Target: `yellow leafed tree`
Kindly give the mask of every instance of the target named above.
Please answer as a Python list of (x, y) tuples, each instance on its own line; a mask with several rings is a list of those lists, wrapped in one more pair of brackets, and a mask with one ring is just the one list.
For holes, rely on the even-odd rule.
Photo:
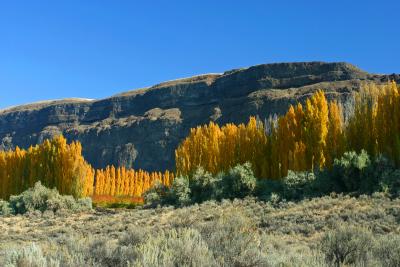
[(73, 142), (69, 145), (64, 137), (58, 136), (51, 140), (46, 140), (43, 144), (37, 145), (26, 150), (21, 149), (17, 147), (14, 151), (0, 151), (0, 198), (7, 199), (10, 195), (20, 193), (28, 188), (33, 186), (37, 181), (41, 181), (42, 184), (51, 188), (56, 187), (61, 194), (68, 194), (76, 197), (89, 196), (93, 194), (93, 187), (94, 171), (90, 165), (85, 161), (82, 155), (82, 148), (80, 142)]

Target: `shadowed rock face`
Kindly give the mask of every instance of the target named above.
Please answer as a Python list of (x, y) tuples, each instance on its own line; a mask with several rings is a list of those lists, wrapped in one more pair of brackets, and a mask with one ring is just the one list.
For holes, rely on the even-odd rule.
[(289, 105), (301, 101), (319, 89), (323, 89), (329, 98), (343, 101), (365, 81), (385, 82), (389, 80), (400, 81), (400, 75), (377, 75), (366, 73), (347, 63), (305, 62), (307, 63), (287, 63), (258, 65), (248, 68), (229, 71), (222, 74), (209, 74), (167, 82), (148, 88), (124, 93), (98, 101), (79, 99), (71, 99), (44, 102), (16, 107), (0, 111), (0, 149), (9, 149), (18, 146), (25, 148), (55, 135), (62, 134), (70, 140), (78, 140), (83, 144), (85, 158), (96, 168), (111, 164), (150, 170), (174, 169), (174, 151), (180, 142), (188, 133), (191, 127), (214, 121), (220, 124), (246, 122), (251, 115), (257, 115), (263, 120), (271, 114), (285, 112)]

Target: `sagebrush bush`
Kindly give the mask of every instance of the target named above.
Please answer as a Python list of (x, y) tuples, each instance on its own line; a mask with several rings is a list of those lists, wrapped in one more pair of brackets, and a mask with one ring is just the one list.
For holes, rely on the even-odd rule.
[(268, 261), (267, 253), (265, 249), (266, 236), (258, 232), (255, 224), (251, 219), (239, 213), (223, 216), (219, 219), (199, 226), (198, 227), (202, 235), (220, 266), (266, 266)]
[(47, 261), (56, 261), (60, 263), (59, 267), (60, 266), (96, 266), (100, 265), (96, 263), (102, 260), (97, 261), (93, 259), (99, 255), (95, 255), (89, 250), (90, 244), (90, 240), (84, 239), (78, 236), (72, 235), (63, 235), (53, 240), (48, 244), (47, 251), (46, 255)]
[(4, 262), (0, 262), (1, 266), (12, 267), (57, 267), (64, 266), (68, 267), (83, 266), (117, 266), (120, 264), (119, 260), (112, 256), (114, 249), (104, 238), (91, 240), (75, 236), (62, 236), (51, 241), (44, 245), (39, 245), (34, 243), (24, 246), (19, 245), (18, 247), (6, 249)]
[(45, 187), (39, 182), (37, 182), (34, 187), (27, 190), (20, 194), (21, 195), (11, 196), (8, 205), (4, 200), (1, 205), (2, 207), (2, 213), (5, 214), (9, 213), (14, 214), (23, 214), (27, 212), (38, 211), (44, 212), (45, 211), (49, 211), (56, 212), (62, 210), (68, 210), (76, 212), (90, 210), (92, 207), (92, 202), (90, 198), (84, 198), (76, 200), (71, 196), (64, 196), (60, 195), (56, 189), (50, 189)]
[(45, 266), (54, 267), (59, 266), (59, 262), (55, 260), (47, 260), (41, 248), (33, 243), (28, 246), (18, 249), (12, 249), (7, 251), (5, 257), (5, 266), (8, 267), (41, 267)]
[(146, 237), (149, 233), (148, 229), (147, 228), (143, 228), (139, 229), (135, 227), (135, 228), (130, 229), (124, 233), (124, 234), (119, 240), (119, 242), (118, 242), (120, 246), (134, 246), (139, 244), (143, 242), (146, 238)]
[(120, 259), (116, 257), (115, 248), (110, 239), (106, 237), (101, 237), (103, 238), (98, 238), (93, 240), (88, 244), (85, 255), (88, 256), (87, 262), (95, 262), (99, 265), (106, 266), (116, 266), (120, 264)]
[(141, 266), (145, 267), (152, 266), (172, 266), (216, 266), (216, 263), (206, 243), (202, 238), (200, 234), (197, 230), (193, 229), (181, 228), (183, 229), (174, 229), (160, 232), (156, 235), (152, 235), (143, 243), (135, 248), (136, 259), (132, 266)]
[(334, 230), (327, 232), (321, 240), (320, 248), (324, 254), (327, 262), (337, 266), (353, 264), (365, 266), (368, 260), (368, 253), (372, 250), (373, 244), (373, 237), (371, 231), (361, 228), (352, 227), (341, 225)]
[(373, 251), (374, 251), (374, 257), (380, 262), (382, 266), (389, 267), (396, 267), (400, 266), (400, 236), (398, 235), (391, 235), (387, 236), (384, 236), (379, 238), (377, 241)]

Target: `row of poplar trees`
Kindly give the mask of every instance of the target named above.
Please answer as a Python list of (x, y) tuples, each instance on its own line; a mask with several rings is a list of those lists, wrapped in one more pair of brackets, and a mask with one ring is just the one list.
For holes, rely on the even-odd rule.
[(94, 170), (90, 164), (86, 162), (82, 154), (82, 147), (80, 143), (76, 141), (68, 144), (66, 138), (59, 136), (51, 140), (46, 140), (40, 145), (33, 146), (26, 150), (18, 148), (8, 151), (0, 151), (0, 199), (7, 199), (12, 195), (18, 194), (27, 189), (34, 186), (35, 183), (39, 181), (44, 185), (50, 188), (57, 188), (61, 194), (72, 195), (75, 197), (82, 197), (96, 195), (141, 197), (143, 193), (150, 189), (154, 183), (159, 182), (169, 187), (174, 177), (173, 173), (167, 171), (162, 174), (158, 172), (154, 172), (150, 173), (142, 170), (136, 171), (132, 169), (127, 169), (123, 167), (117, 168), (110, 166), (104, 169)]
[(328, 102), (323, 91), (318, 91), (305, 101), (304, 105), (299, 103), (294, 106), (290, 106), (287, 112), (283, 115), (263, 123), (252, 116), (247, 124), (227, 124), (221, 127), (212, 122), (206, 125), (191, 129), (189, 136), (185, 139), (175, 151), (177, 174), (190, 175), (199, 166), (214, 174), (225, 171), (239, 163), (250, 162), (257, 177), (277, 179), (286, 176), (289, 170), (298, 171), (306, 171), (331, 167), (335, 158), (339, 157), (346, 151), (352, 150), (360, 152), (364, 148), (372, 157), (382, 154), (393, 160), (399, 167), (400, 163), (400, 105), (399, 88), (394, 81), (383, 85), (371, 84), (364, 84), (358, 93), (354, 94), (352, 109), (346, 111), (346, 121), (342, 106), (335, 101)]
[(115, 168), (114, 166), (109, 166), (104, 169), (96, 170), (96, 182), (94, 191), (95, 195), (122, 196), (141, 197), (143, 193), (150, 189), (156, 182), (169, 187), (175, 175), (167, 170), (163, 173), (159, 172), (154, 172), (150, 173), (142, 170), (127, 169), (124, 167)]

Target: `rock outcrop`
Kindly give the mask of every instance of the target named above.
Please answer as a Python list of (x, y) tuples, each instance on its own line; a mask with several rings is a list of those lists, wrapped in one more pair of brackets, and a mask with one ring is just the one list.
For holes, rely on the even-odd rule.
[(302, 101), (318, 89), (323, 89), (329, 98), (344, 100), (365, 81), (385, 82), (389, 80), (400, 81), (400, 75), (377, 75), (364, 72), (352, 65), (345, 63), (306, 62), (298, 63), (265, 64), (242, 69), (231, 70), (222, 74), (208, 74), (163, 83), (144, 89), (131, 91), (100, 100), (72, 99), (44, 102), (15, 107), (0, 111), (0, 149), (9, 149), (17, 146), (25, 148), (55, 135), (62, 134), (70, 140), (78, 140), (83, 144), (85, 158), (96, 168), (103, 167), (109, 164), (122, 165), (149, 170), (174, 169), (174, 150), (192, 127), (212, 121), (222, 124), (229, 122), (246, 122), (251, 115), (257, 115), (263, 119), (274, 113), (283, 113), (291, 103)]

